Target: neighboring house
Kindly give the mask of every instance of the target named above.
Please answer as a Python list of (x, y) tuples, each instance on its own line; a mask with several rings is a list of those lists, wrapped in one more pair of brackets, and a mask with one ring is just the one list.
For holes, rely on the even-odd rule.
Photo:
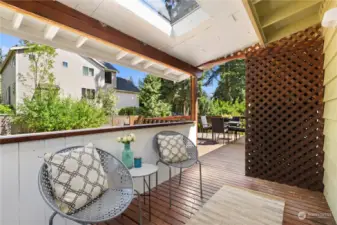
[[(56, 85), (61, 89), (61, 93), (65, 96), (70, 96), (78, 99), (91, 96), (96, 93), (100, 88), (107, 89), (112, 88), (116, 89), (116, 94), (118, 99), (117, 108), (132, 106), (139, 107), (138, 94), (139, 90), (131, 81), (116, 76), (119, 72), (112, 64), (94, 59), (81, 56), (77, 54), (56, 48), (57, 55), (55, 59), (53, 71)], [(29, 68), (30, 62), (28, 57), (24, 53), (25, 47), (14, 47), (10, 49), (4, 62), (0, 68), (0, 74), (2, 74), (2, 81), (1, 85), (2, 95), (2, 102), (17, 107), (18, 104), (22, 103), (25, 96), (31, 96), (33, 93), (33, 80), (26, 74), (30, 73)]]

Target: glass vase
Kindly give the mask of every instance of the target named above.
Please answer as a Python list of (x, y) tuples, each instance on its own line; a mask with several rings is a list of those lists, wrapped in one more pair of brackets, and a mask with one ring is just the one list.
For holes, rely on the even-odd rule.
[(134, 168), (133, 167), (134, 159), (134, 155), (130, 148), (130, 143), (125, 143), (124, 145), (124, 149), (122, 153), (122, 161), (128, 169)]

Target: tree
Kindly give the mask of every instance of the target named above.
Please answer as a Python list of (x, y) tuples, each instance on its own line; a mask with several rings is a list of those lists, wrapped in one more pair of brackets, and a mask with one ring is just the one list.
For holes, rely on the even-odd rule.
[(161, 100), (161, 95), (160, 91), (161, 87), (161, 82), (160, 78), (151, 75), (147, 75), (144, 80), (144, 81), (140, 83), (140, 91), (139, 95), (140, 105), (140, 111), (141, 115), (148, 117), (156, 117), (167, 116), (171, 114), (171, 105)]
[(244, 60), (233, 60), (235, 61), (228, 62), (222, 65), (218, 66), (218, 67), (207, 72), (205, 75), (206, 82), (203, 84), (206, 86), (212, 84), (213, 80), (218, 79), (218, 86), (214, 93), (213, 98), (218, 99), (225, 101), (229, 101), (233, 103), (238, 100), (240, 102), (244, 101), (245, 91), (245, 64)]
[(117, 114), (116, 103), (117, 105), (117, 100), (116, 93), (115, 89), (99, 89), (96, 101), (97, 101), (98, 104), (100, 104), (104, 111), (106, 116), (110, 116), (115, 115)]
[(160, 91), (161, 95), (161, 99), (172, 106), (172, 111), (177, 114), (179, 114), (188, 115), (190, 110), (190, 82), (191, 81), (187, 80), (181, 82), (175, 83), (172, 81), (161, 79), (161, 87)]
[(0, 49), (0, 66), (2, 63), (4, 58), (1, 47)]
[(37, 87), (46, 83), (47, 83), (50, 78), (54, 76), (51, 70), (53, 69), (54, 60), (57, 54), (54, 48), (44, 45), (36, 44), (28, 42), (26, 43), (27, 48), (25, 51), (25, 56), (29, 58), (30, 65), (29, 66), (29, 72), (25, 75), (20, 75), (19, 79), (23, 84), (23, 85), (27, 86), (34, 92)]

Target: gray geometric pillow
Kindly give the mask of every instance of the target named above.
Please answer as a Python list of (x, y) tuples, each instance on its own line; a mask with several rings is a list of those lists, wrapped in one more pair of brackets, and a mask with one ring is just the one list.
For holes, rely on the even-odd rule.
[(171, 163), (175, 163), (184, 161), (189, 159), (189, 157), (183, 140), (183, 136), (181, 135), (158, 135), (158, 143), (161, 156), (161, 157), (164, 162)]
[(48, 166), (48, 168), (50, 183), (53, 189), (56, 203), (62, 212), (69, 214), (73, 213), (78, 209), (89, 203), (108, 189), (107, 177), (102, 167), (100, 157), (95, 147), (91, 143), (84, 147), (74, 149), (68, 152), (55, 154), (47, 153), (44, 157), (45, 162)]

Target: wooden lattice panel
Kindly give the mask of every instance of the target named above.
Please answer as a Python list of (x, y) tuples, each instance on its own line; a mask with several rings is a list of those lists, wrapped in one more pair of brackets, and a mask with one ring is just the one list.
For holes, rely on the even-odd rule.
[[(246, 93), (247, 117), (246, 148), (246, 175), (319, 191), (323, 191), (323, 162), (324, 158), (323, 149), (323, 72), (323, 40), (313, 32), (303, 32), (297, 34), (286, 43), (282, 49), (276, 50), (275, 45), (247, 57)], [(310, 33), (315, 34), (313, 39), (306, 38)], [(303, 44), (297, 43), (299, 39)], [(285, 43), (284, 39), (279, 43)]]

